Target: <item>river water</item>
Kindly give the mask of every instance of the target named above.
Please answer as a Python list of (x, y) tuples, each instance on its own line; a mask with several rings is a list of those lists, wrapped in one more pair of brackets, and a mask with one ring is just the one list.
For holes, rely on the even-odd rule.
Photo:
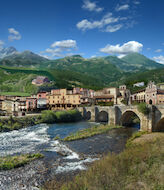
[(98, 123), (78, 122), (79, 123), (59, 124), (50, 124), (52, 125), (42, 124), (15, 131), (8, 132), (4, 133), (0, 133), (0, 156), (4, 156), (20, 154), (29, 153), (40, 152), (44, 154), (44, 158), (36, 160), (25, 166), (7, 171), (0, 171), (0, 190), (21, 190), (25, 189), (30, 190), (38, 189), (45, 181), (49, 180), (55, 176), (58, 177), (69, 175), (71, 175), (81, 170), (87, 169), (88, 164), (100, 158), (104, 154), (110, 151), (111, 152), (119, 153), (124, 149), (126, 141), (132, 134), (138, 128), (133, 128), (113, 129), (107, 134), (98, 135), (90, 138), (65, 143), (58, 140), (54, 140), (54, 137), (59, 136), (63, 138), (70, 134), (82, 129), (90, 127), (94, 125), (98, 125)]

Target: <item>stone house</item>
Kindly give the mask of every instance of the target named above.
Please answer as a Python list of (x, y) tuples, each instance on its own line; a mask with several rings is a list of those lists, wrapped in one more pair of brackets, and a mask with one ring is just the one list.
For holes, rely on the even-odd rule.
[(136, 102), (137, 103), (146, 102), (146, 96), (145, 89), (140, 89), (142, 90), (139, 90), (133, 94), (131, 96), (131, 103)]
[(37, 109), (46, 109), (47, 107), (48, 102), (47, 97), (47, 92), (39, 92), (37, 95)]
[(104, 88), (103, 90), (95, 91), (94, 95), (95, 103), (96, 104), (100, 102), (113, 102), (113, 104), (117, 104), (117, 99), (120, 95), (119, 89), (115, 87), (110, 87), (108, 88)]
[(147, 86), (145, 91), (146, 99), (146, 103), (149, 104), (157, 105), (158, 104), (164, 104), (164, 90), (159, 88), (154, 82), (150, 81), (148, 84), (148, 86)]
[(131, 94), (129, 89), (127, 89), (126, 85), (122, 85), (120, 86), (119, 87), (119, 93), (120, 93), (118, 97), (117, 98), (117, 104), (122, 104), (122, 101), (124, 101), (124, 103), (128, 104), (126, 105), (130, 104), (130, 98)]
[(37, 78), (32, 80), (32, 84), (37, 85), (35, 86), (40, 86), (46, 83), (49, 83), (50, 82), (48, 78), (44, 76), (37, 76)]
[(79, 106), (81, 103), (81, 99), (82, 95), (80, 93), (76, 93), (75, 95), (74, 91), (65, 89), (54, 89), (56, 90), (51, 90), (51, 93), (47, 94), (47, 98), (50, 109), (56, 110), (69, 109), (75, 108)]
[(2, 103), (2, 110), (8, 112), (6, 113), (12, 114), (14, 112), (18, 112), (19, 110), (19, 101), (15, 100), (4, 100)]
[(37, 109), (37, 98), (33, 97), (27, 97), (26, 100), (26, 107), (27, 111), (33, 111)]

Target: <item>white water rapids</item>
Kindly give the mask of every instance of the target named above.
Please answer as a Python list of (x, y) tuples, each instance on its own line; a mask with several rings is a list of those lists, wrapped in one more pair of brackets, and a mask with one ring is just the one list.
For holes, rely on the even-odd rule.
[[(77, 170), (85, 170), (86, 168), (84, 164), (87, 163), (92, 162), (97, 159), (87, 158), (83, 159), (85, 160), (81, 160), (79, 154), (73, 151), (66, 145), (57, 140), (53, 140), (52, 133), (54, 133), (53, 135), (55, 136), (55, 132), (60, 132), (63, 130), (62, 129), (58, 127), (53, 129), (53, 131), (54, 132), (48, 130), (53, 126), (49, 126), (45, 124), (41, 124), (35, 126), (23, 129), (12, 131), (10, 132), (0, 133), (0, 156), (5, 156), (17, 154), (21, 154), (37, 152), (43, 151), (60, 153), (58, 154), (62, 155), (62, 159), (64, 161), (59, 163), (61, 164), (57, 167), (56, 172), (57, 173), (72, 171)], [(70, 132), (72, 128), (71, 128), (69, 132)]]

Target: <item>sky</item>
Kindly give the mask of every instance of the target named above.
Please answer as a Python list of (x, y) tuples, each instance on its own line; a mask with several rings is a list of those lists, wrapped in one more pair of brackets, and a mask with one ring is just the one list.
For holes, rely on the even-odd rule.
[(19, 51), (29, 50), (43, 56), (51, 59), (55, 59), (66, 56), (74, 55), (78, 54), (86, 58), (113, 55), (120, 57), (122, 57), (130, 53), (138, 52), (163, 64), (164, 64), (164, 0), (27, 0), (6, 0), (1, 2), (0, 11), (0, 49), (4, 47), (14, 46)]

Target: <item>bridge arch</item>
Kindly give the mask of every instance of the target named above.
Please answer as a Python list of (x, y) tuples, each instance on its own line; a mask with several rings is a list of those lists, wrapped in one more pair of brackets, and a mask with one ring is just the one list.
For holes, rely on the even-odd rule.
[(164, 117), (162, 117), (157, 123), (155, 126), (155, 127), (154, 131), (157, 132), (164, 132)]
[(120, 125), (128, 127), (135, 126), (140, 129), (142, 119), (141, 121), (141, 119), (139, 114), (132, 110), (127, 110), (123, 112), (120, 120)]
[(99, 122), (103, 122), (107, 123), (109, 120), (109, 115), (107, 111), (99, 111), (101, 112), (97, 113), (96, 117), (96, 121)]
[(88, 120), (92, 119), (91, 118), (91, 111), (87, 111), (85, 115), (85, 119)]

